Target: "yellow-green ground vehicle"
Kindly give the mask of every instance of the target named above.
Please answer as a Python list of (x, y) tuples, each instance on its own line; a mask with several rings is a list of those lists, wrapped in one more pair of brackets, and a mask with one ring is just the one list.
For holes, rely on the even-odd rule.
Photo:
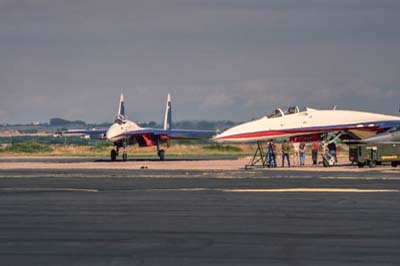
[(382, 165), (387, 164), (396, 167), (400, 164), (400, 144), (355, 144), (349, 146), (349, 158), (352, 163), (357, 165), (360, 167), (368, 166), (370, 167), (374, 167), (377, 165)]

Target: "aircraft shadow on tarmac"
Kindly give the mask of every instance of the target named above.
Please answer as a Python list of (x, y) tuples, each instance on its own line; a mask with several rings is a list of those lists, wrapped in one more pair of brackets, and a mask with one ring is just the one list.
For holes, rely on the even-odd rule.
[[(236, 156), (206, 156), (204, 157), (177, 157), (167, 158), (163, 161), (165, 162), (169, 162), (186, 161), (202, 161), (223, 160), (234, 160), (240, 158)], [(147, 158), (144, 157), (140, 158), (128, 158), (126, 162), (140, 162), (149, 161), (160, 162), (160, 158)], [(112, 163), (119, 162), (123, 162), (123, 160), (120, 160), (112, 161), (109, 159), (95, 159), (94, 162), (103, 162), (101, 163), (107, 162)]]
[[(86, 157), (80, 157), (72, 158), (68, 157), (40, 158), (31, 157), (33, 158), (0, 158), (0, 163), (7, 163), (5, 162), (12, 163), (22, 162), (29, 163), (78, 163), (87, 162), (115, 163), (125, 162), (121, 159), (117, 159), (116, 161), (112, 161), (106, 157), (102, 158)], [(200, 156), (196, 157), (173, 157), (165, 158), (165, 162), (191, 161), (200, 161), (223, 160), (234, 160), (240, 158), (237, 156)], [(160, 161), (158, 157), (132, 157), (125, 161), (126, 163), (133, 162), (158, 162)]]

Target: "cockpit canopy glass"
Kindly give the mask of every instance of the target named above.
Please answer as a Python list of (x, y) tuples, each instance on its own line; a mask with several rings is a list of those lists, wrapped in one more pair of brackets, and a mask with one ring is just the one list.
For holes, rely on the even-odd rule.
[(283, 116), (292, 114), (299, 113), (299, 107), (297, 106), (292, 106), (294, 107), (289, 107), (288, 109), (284, 111), (280, 108), (278, 108), (272, 113), (267, 116), (268, 118), (272, 118), (283, 117)]
[(123, 124), (127, 123), (126, 122), (126, 121), (125, 117), (119, 114), (117, 114), (114, 118), (114, 123)]

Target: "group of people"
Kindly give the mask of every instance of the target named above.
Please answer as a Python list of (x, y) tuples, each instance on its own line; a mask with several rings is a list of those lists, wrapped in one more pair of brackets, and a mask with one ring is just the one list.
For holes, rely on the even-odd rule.
[[(291, 165), (290, 155), (293, 148), (294, 160), (300, 166), (304, 166), (306, 158), (306, 144), (303, 142), (289, 142), (286, 140), (284, 140), (281, 146), (281, 150), (282, 166), (283, 168), (285, 165), (285, 161), (287, 161), (287, 166), (290, 167)], [(277, 153), (276, 146), (273, 140), (269, 140), (267, 144), (267, 149), (266, 158), (268, 167), (277, 167)], [(318, 165), (318, 155), (321, 148), (321, 144), (317, 141), (312, 142), (312, 151), (311, 153), (313, 165)], [(330, 155), (334, 157), (337, 163), (336, 150), (336, 145), (334, 141), (328, 144), (326, 152)]]

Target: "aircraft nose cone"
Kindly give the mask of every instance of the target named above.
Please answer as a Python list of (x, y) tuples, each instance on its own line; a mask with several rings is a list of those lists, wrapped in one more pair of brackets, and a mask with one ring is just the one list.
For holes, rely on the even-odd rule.
[(220, 142), (220, 135), (220, 134), (213, 137), (212, 138), (213, 141), (216, 142)]
[(212, 140), (215, 142), (224, 142), (224, 138), (227, 136), (229, 136), (229, 132), (225, 131), (213, 137)]
[(113, 137), (115, 137), (115, 126), (111, 126), (107, 131), (106, 133), (106, 137), (108, 140), (112, 140)]
[(109, 129), (106, 133), (106, 137), (109, 141), (111, 138), (111, 133)]

